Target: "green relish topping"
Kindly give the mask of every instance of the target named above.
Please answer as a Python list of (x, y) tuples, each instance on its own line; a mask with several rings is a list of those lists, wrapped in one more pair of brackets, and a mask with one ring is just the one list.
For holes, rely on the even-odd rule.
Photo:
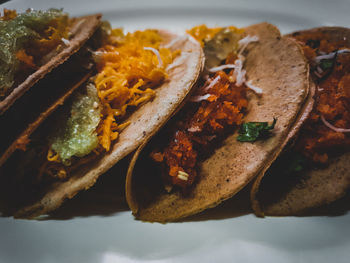
[[(3, 18), (0, 21), (0, 97), (6, 95), (11, 89), (15, 82), (15, 75), (20, 66), (20, 62), (17, 56), (17, 52), (22, 49), (30, 48), (36, 54), (30, 54), (35, 60), (37, 55), (41, 55), (42, 50), (35, 45), (41, 44), (38, 41), (44, 39), (52, 42), (52, 36), (56, 37), (60, 34), (55, 34), (54, 31), (63, 29), (60, 27), (68, 25), (68, 16), (60, 10), (54, 9), (50, 9), (46, 11), (27, 10), (27, 12), (19, 14), (15, 14), (15, 17), (8, 20)], [(56, 43), (59, 39), (55, 39)], [(59, 28), (54, 28), (58, 26)]]
[(96, 129), (100, 121), (100, 114), (101, 110), (99, 104), (99, 100), (95, 86), (92, 84), (87, 85), (87, 90), (86, 94), (79, 94), (74, 98), (69, 117), (58, 132), (53, 138), (51, 142), (51, 148), (58, 154), (64, 165), (70, 165), (70, 160), (72, 156), (82, 157), (88, 154), (98, 146), (98, 138)]

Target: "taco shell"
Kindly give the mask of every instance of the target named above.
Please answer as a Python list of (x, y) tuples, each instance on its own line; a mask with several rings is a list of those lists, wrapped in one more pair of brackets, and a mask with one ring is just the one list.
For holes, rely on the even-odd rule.
[[(198, 175), (198, 180), (188, 194), (184, 195), (179, 191), (166, 192), (162, 183), (161, 176), (155, 172), (154, 165), (149, 161), (148, 146), (148, 140), (137, 150), (131, 162), (127, 176), (126, 189), (127, 201), (134, 215), (140, 220), (163, 222), (174, 221), (195, 214), (212, 207), (233, 196), (255, 178), (258, 173), (269, 166), (281, 151), (280, 147), (284, 142), (290, 130), (297, 118), (309, 92), (308, 71), (308, 66), (303, 56), (302, 50), (295, 41), (281, 36), (277, 28), (267, 23), (262, 23), (245, 28), (246, 35), (258, 36), (259, 41), (248, 46), (245, 63), (245, 68), (247, 72), (247, 77), (255, 85), (262, 89), (263, 93), (261, 97), (249, 92), (249, 109), (244, 121), (271, 121), (274, 117), (278, 120), (272, 136), (268, 139), (251, 143), (243, 143), (236, 140), (237, 135), (233, 134), (227, 137), (211, 156), (199, 164)], [(171, 116), (172, 112), (166, 113)]]
[(0, 142), (0, 167), (4, 164), (9, 157), (13, 154), (16, 149), (21, 148), (20, 144), (24, 146), (29, 142), (29, 137), (50, 114), (56, 110), (74, 90), (81, 79), (88, 75), (91, 70), (81, 66), (82, 61), (81, 57), (86, 55), (86, 50), (81, 50), (83, 45), (90, 40), (99, 26), (101, 15), (98, 14), (74, 19), (71, 29), (71, 38), (65, 46), (58, 47), (57, 54), (51, 54), (52, 58), (31, 75), (0, 102), (0, 126), (5, 127)]
[[(252, 189), (252, 195), (251, 195), (254, 212), (259, 216), (269, 215), (275, 216), (305, 215), (312, 209), (328, 204), (343, 197), (347, 192), (350, 187), (350, 164), (349, 162), (350, 154), (347, 152), (330, 159), (328, 164), (324, 167), (315, 167), (308, 168), (301, 172), (293, 175), (289, 178), (283, 178), (278, 171), (278, 168), (274, 169), (262, 179), (263, 175), (259, 176)], [(350, 30), (346, 28), (336, 27), (322, 27), (293, 33), (291, 36), (296, 35), (308, 34), (323, 35), (325, 39), (330, 42), (334, 42), (345, 41), (350, 48)], [(297, 133), (288, 135), (295, 141), (297, 139)], [(299, 121), (301, 127), (303, 122)], [(315, 88), (315, 83), (311, 85)]]
[[(120, 160), (134, 150), (164, 122), (170, 117), (168, 112), (174, 112), (179, 106), (190, 91), (197, 79), (204, 65), (204, 58), (202, 50), (199, 44), (190, 36), (180, 36), (164, 31), (158, 30), (159, 33), (163, 39), (165, 45), (169, 44), (172, 50), (181, 50), (181, 54), (170, 64), (167, 70), (168, 77), (165, 82), (155, 89), (156, 95), (154, 99), (136, 109), (128, 118), (130, 125), (125, 128), (121, 133), (117, 141), (108, 152), (102, 154), (96, 159), (84, 165), (80, 169), (69, 176), (68, 180), (57, 182), (44, 189), (40, 195), (36, 194), (34, 199), (29, 189), (24, 193), (12, 194), (16, 189), (10, 190), (0, 198), (0, 206), (6, 215), (13, 215), (16, 217), (32, 218), (49, 212), (57, 208), (67, 199), (73, 198), (79, 191), (86, 190), (95, 184), (96, 180), (104, 173)], [(0, 185), (6, 187), (6, 179), (7, 176), (0, 178), (2, 181)]]

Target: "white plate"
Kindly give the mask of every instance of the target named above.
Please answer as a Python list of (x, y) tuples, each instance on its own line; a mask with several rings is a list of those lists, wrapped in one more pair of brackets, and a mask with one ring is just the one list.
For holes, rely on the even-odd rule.
[[(76, 201), (67, 203), (63, 210), (68, 219), (62, 219), (38, 221), (16, 220), (9, 218), (0, 218), (0, 262), (51, 262), (83, 262), (87, 263), (106, 262), (295, 262), (348, 262), (348, 252), (350, 248), (350, 214), (331, 217), (326, 216), (273, 218), (260, 219), (250, 214), (238, 216), (236, 212), (247, 207), (234, 200), (184, 223), (153, 224), (136, 221), (128, 211), (118, 212), (118, 198), (111, 199), (99, 190), (95, 193), (82, 195)], [(348, 26), (348, 0), (338, 1), (303, 1), (299, 0), (271, 1), (200, 1), (196, 2), (188, 0), (164, 1), (114, 1), (110, 0), (76, 1), (41, 0), (37, 1), (12, 1), (2, 6), (24, 10), (30, 7), (41, 9), (52, 7), (62, 7), (73, 15), (80, 15), (99, 12), (116, 27), (122, 26), (128, 30), (151, 27), (171, 29), (175, 31), (181, 31), (196, 24), (245, 26), (257, 22), (266, 21), (276, 24), (285, 33), (300, 29), (326, 25)]]

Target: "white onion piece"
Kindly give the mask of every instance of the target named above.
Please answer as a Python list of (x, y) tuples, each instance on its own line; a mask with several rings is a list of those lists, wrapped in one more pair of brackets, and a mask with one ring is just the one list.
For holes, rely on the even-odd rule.
[(247, 36), (242, 39), (238, 41), (240, 51), (239, 49), (239, 51), (238, 55), (241, 55), (244, 51), (245, 49), (250, 43), (259, 41), (259, 38), (256, 36), (251, 36), (249, 35)]
[(325, 119), (323, 115), (321, 115), (321, 119), (322, 121), (326, 126), (334, 131), (343, 133), (347, 133), (350, 132), (350, 129), (340, 128), (336, 127), (331, 124), (326, 120)]
[(249, 35), (245, 37), (238, 41), (238, 43), (240, 47), (244, 45), (246, 45), (252, 42), (256, 42), (260, 40), (259, 39), (258, 36), (251, 36)]
[(190, 98), (190, 101), (195, 102), (199, 102), (205, 100), (206, 100), (212, 95), (210, 94), (204, 94), (206, 95), (194, 96)]
[(317, 88), (317, 91), (323, 91), (325, 89), (318, 87), (320, 86), (315, 87)]
[[(92, 51), (93, 55), (100, 56), (100, 55), (108, 53), (109, 52), (103, 51)], [(119, 52), (115, 51), (116, 54), (119, 55)]]
[[(94, 51), (90, 49), (89, 50), (92, 54), (92, 56), (94, 60), (95, 61), (97, 62), (101, 60), (102, 56), (102, 55), (108, 53), (105, 51)], [(119, 55), (119, 52), (115, 51), (116, 54)]]
[(61, 40), (64, 44), (64, 45), (68, 46), (70, 43), (71, 42), (67, 39), (63, 38), (61, 38)]
[(334, 58), (336, 54), (349, 53), (350, 53), (350, 49), (341, 49), (343, 50), (339, 50), (335, 52), (332, 52), (328, 54), (318, 56), (314, 58), (314, 61), (317, 63), (321, 61), (321, 60), (328, 59), (332, 59)]
[(236, 66), (233, 73), (235, 75), (236, 79), (236, 84), (238, 87), (242, 85), (246, 80), (245, 78), (246, 70), (242, 69), (243, 67), (243, 58), (241, 55), (238, 60), (237, 58), (235, 61), (235, 66)]
[(237, 67), (233, 64), (226, 64), (224, 65), (223, 65), (215, 67), (209, 69), (208, 71), (212, 73), (226, 69), (233, 69)]
[(187, 131), (190, 132), (198, 132), (202, 130), (197, 126), (193, 126), (193, 127), (188, 128)]
[(261, 95), (263, 92), (264, 91), (260, 88), (256, 86), (251, 83), (251, 79), (250, 81), (246, 81), (245, 84), (249, 89), (253, 90), (256, 94)]
[(158, 67), (163, 67), (163, 62), (160, 55), (159, 51), (157, 49), (150, 47), (144, 47), (144, 50), (148, 50), (153, 52), (157, 57), (158, 61)]
[[(215, 79), (211, 81), (209, 85), (204, 88), (204, 91), (208, 91), (210, 89), (216, 84), (217, 84), (217, 83), (220, 79), (221, 78), (219, 74)], [(209, 79), (208, 81), (210, 81)]]
[(321, 60), (328, 59), (333, 59), (336, 53), (337, 52), (331, 52), (331, 53), (324, 55), (317, 56), (313, 59), (317, 62), (320, 62)]

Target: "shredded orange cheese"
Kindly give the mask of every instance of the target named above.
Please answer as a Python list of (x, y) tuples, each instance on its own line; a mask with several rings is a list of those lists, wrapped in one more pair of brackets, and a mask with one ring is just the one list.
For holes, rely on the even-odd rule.
[[(154, 30), (138, 31), (123, 36), (120, 29), (113, 29), (109, 43), (102, 47), (98, 51), (99, 57), (97, 65), (98, 73), (95, 79), (95, 83), (102, 106), (102, 120), (98, 128), (99, 144), (107, 151), (109, 151), (111, 142), (118, 138), (120, 130), (126, 127), (127, 123), (120, 124), (118, 120), (122, 120), (130, 106), (137, 106), (152, 99), (155, 95), (154, 88), (164, 81), (167, 76), (165, 69), (179, 53), (179, 51), (173, 51), (161, 47), (162, 37)], [(150, 48), (156, 49), (159, 53), (162, 63), (159, 63), (159, 59), (154, 52), (150, 52)]]

